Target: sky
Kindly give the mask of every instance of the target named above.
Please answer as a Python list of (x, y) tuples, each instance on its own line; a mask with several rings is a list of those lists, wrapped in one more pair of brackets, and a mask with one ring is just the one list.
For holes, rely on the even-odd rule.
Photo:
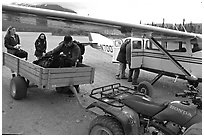
[(148, 23), (162, 23), (164, 18), (164, 23), (183, 23), (183, 19), (185, 19), (185, 23), (191, 23), (189, 22), (198, 23), (203, 23), (203, 17), (201, 13), (204, 13), (204, 7), (203, 0), (71, 0), (57, 1), (51, 0), (42, 2), (38, 0), (32, 1), (27, 1), (23, 0), (19, 1), (15, 1), (7, 0), (6, 3), (19, 2), (29, 3), (34, 4), (45, 3), (43, 2), (50, 3), (56, 3), (66, 8), (69, 8), (75, 11), (80, 15), (93, 17), (98, 18), (124, 22), (133, 23), (141, 23), (143, 24)]

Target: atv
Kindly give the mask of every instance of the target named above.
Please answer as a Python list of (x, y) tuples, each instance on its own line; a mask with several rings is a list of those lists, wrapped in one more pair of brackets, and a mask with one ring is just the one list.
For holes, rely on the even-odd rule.
[(202, 122), (202, 111), (201, 113), (202, 106), (202, 102), (201, 97), (198, 96), (198, 90), (189, 85), (189, 90), (186, 90), (182, 93), (176, 94), (177, 97), (188, 97), (193, 101), (176, 101), (172, 101), (159, 104), (153, 101), (149, 95), (152, 95), (152, 89), (149, 84), (145, 85), (143, 81), (143, 84), (139, 86), (139, 90), (132, 89), (128, 87), (122, 86), (118, 83), (97, 88), (93, 89), (90, 95), (90, 97), (96, 100), (96, 102), (94, 102), (87, 107), (88, 110), (95, 108), (101, 109), (104, 114), (99, 115), (90, 123), (89, 132), (90, 135), (144, 135), (180, 135), (185, 133), (185, 131), (193, 125)]

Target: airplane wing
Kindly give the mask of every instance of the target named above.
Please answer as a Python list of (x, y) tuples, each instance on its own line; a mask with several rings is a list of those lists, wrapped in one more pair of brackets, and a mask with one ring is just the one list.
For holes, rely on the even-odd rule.
[[(15, 16), (18, 18), (27, 17), (28, 19), (28, 15), (33, 17), (34, 18), (38, 18), (39, 22), (41, 20), (49, 20), (43, 22), (47, 22), (47, 25), (58, 27), (64, 28), (67, 29), (71, 28), (78, 29), (82, 29), (85, 31), (98, 32), (100, 33), (106, 31), (109, 33), (121, 35), (122, 34), (134, 34), (142, 36), (145, 34), (150, 34), (154, 37), (166, 37), (187, 38), (201, 38), (202, 36), (203, 35), (193, 33), (183, 32), (175, 30), (146, 25), (138, 24), (125, 23), (121, 22), (107, 20), (89, 17), (81, 16), (76, 14), (65, 12), (51, 10), (45, 9), (41, 9), (37, 8), (20, 6), (10, 5), (2, 5), (3, 18), (5, 16), (4, 14)], [(57, 25), (53, 23), (48, 24), (50, 23), (47, 21), (53, 21), (62, 22)], [(31, 24), (30, 20), (22, 19), (25, 22), (23, 23), (27, 23)], [(64, 22), (64, 24), (61, 23)]]
[(80, 32), (92, 32), (105, 33), (119, 35), (129, 35), (134, 34), (141, 37), (145, 36), (151, 39), (164, 54), (183, 72), (190, 80), (194, 80), (194, 77), (178, 62), (157, 42), (155, 38), (167, 39), (168, 38), (193, 39), (198, 41), (202, 43), (202, 35), (193, 33), (184, 32), (163, 28), (152, 26), (139, 24), (135, 24), (120, 22), (101, 19), (89, 17), (81, 16), (76, 14), (58, 11), (43, 9), (28, 7), (22, 6), (6, 5), (2, 5), (2, 13), (3, 21), (2, 26), (15, 22), (19, 26), (17, 27), (21, 26), (26, 27), (22, 24), (30, 24), (36, 28), (34, 29), (42, 29), (47, 28), (48, 30), (51, 28), (56, 28), (64, 30), (76, 30)]

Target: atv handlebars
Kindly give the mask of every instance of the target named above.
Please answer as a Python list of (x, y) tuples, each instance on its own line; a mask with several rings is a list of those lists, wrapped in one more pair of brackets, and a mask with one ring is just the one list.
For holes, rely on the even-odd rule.
[(196, 105), (197, 105), (198, 110), (199, 109), (202, 109), (202, 97), (198, 95), (199, 91), (198, 89), (191, 85), (187, 85), (188, 89), (189, 90), (184, 90), (184, 92), (182, 93), (176, 93), (175, 96), (178, 97), (187, 97), (192, 100), (192, 103)]

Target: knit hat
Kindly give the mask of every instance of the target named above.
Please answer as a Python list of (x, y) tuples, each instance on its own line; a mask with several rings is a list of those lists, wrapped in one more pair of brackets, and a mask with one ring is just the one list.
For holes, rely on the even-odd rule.
[(65, 37), (64, 35), (64, 42), (68, 43), (68, 42), (72, 41), (72, 37), (70, 35), (66, 35)]

